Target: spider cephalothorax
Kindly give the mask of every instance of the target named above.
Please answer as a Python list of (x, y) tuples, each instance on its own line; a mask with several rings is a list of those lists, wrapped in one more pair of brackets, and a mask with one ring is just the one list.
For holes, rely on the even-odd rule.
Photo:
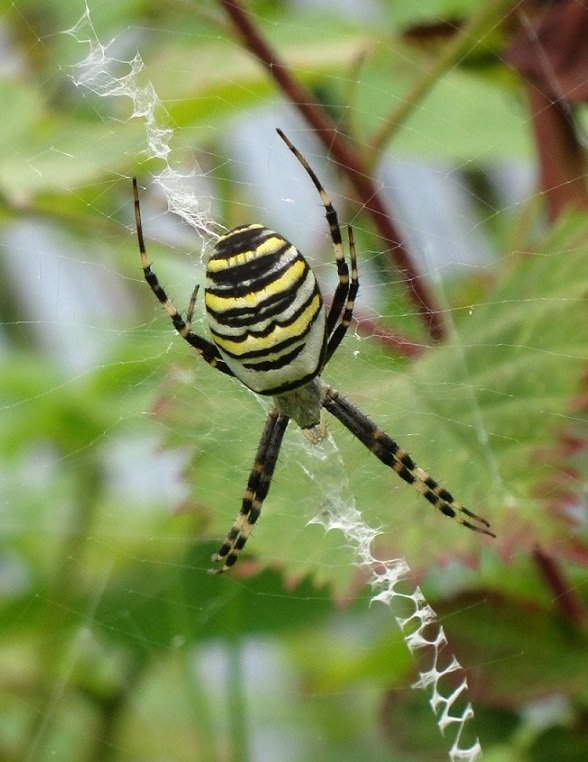
[(281, 443), (291, 418), (316, 442), (321, 439), (320, 412), (323, 407), (332, 414), (379, 459), (415, 488), (438, 510), (474, 531), (493, 536), (488, 522), (463, 506), (413, 461), (411, 457), (349, 401), (321, 380), (322, 371), (345, 335), (350, 324), (359, 283), (353, 231), (348, 226), (349, 266), (346, 261), (337, 214), (326, 192), (309, 164), (279, 128), (278, 133), (309, 175), (321, 197), (333, 243), (338, 282), (330, 307), (326, 309), (313, 271), (299, 250), (277, 233), (257, 223), (237, 227), (219, 238), (208, 261), (204, 300), (212, 341), (192, 332), (191, 327), (199, 286), (195, 288), (184, 320), (168, 297), (148, 263), (142, 229), (137, 183), (133, 180), (136, 227), (145, 279), (166, 310), (179, 334), (214, 368), (237, 379), (257, 393), (272, 396), (273, 402), (260, 441), (239, 514), (213, 560), (220, 564), (216, 572), (226, 571), (236, 562), (259, 515), (270, 486)]

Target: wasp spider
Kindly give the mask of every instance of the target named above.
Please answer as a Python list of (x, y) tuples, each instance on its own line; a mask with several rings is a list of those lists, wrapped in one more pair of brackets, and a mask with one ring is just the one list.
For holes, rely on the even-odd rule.
[(277, 132), (306, 171), (317, 189), (324, 207), (333, 243), (338, 282), (330, 307), (326, 309), (313, 271), (298, 249), (277, 233), (257, 223), (236, 227), (218, 239), (207, 265), (204, 301), (212, 342), (192, 332), (191, 327), (199, 286), (195, 287), (184, 320), (160, 284), (147, 259), (142, 228), (137, 183), (133, 178), (135, 219), (142, 266), (146, 281), (165, 309), (178, 333), (214, 368), (237, 379), (253, 391), (273, 398), (243, 498), (240, 512), (213, 560), (219, 566), (213, 570), (218, 573), (228, 570), (237, 561), (258, 518), (269, 490), (281, 443), (291, 418), (316, 442), (321, 439), (320, 412), (323, 407), (333, 415), (378, 458), (418, 491), (440, 512), (472, 530), (494, 537), (488, 522), (462, 505), (412, 460), (409, 454), (337, 391), (322, 381), (320, 375), (345, 335), (352, 319), (354, 302), (359, 285), (353, 231), (348, 226), (349, 266), (345, 257), (337, 214), (326, 192), (309, 164), (279, 128)]

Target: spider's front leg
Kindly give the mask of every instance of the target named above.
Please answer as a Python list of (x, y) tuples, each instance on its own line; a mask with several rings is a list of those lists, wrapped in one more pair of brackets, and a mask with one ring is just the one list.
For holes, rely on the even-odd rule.
[(229, 376), (234, 375), (220, 354), (217, 347), (212, 343), (192, 331), (192, 322), (198, 291), (198, 285), (193, 290), (185, 320), (182, 317), (160, 283), (156, 275), (151, 268), (147, 257), (142, 224), (137, 179), (133, 178), (132, 183), (133, 187), (135, 222), (142, 267), (145, 279), (152, 291), (167, 313), (178, 334), (194, 348), (210, 366)]
[(212, 569), (211, 573), (219, 574), (225, 572), (235, 564), (260, 514), (263, 502), (268, 494), (282, 440), (290, 419), (286, 416), (279, 413), (276, 408), (272, 408), (267, 418), (243, 499), (241, 509), (218, 552), (214, 554), (212, 558), (213, 562), (222, 562), (222, 567)]

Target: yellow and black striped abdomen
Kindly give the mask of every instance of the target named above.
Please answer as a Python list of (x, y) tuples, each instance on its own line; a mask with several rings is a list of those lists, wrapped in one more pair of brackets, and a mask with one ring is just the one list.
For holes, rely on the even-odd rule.
[(205, 304), (212, 337), (227, 365), (244, 384), (258, 393), (276, 395), (303, 385), (319, 373), (324, 358), (326, 323), (323, 301), (313, 272), (301, 253), (280, 235), (260, 225), (255, 224), (235, 228), (219, 239), (207, 265), (205, 296)]

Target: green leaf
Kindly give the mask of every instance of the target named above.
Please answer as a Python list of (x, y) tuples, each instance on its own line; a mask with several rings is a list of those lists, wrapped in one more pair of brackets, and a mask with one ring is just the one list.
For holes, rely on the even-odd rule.
[[(587, 354), (588, 326), (585, 223), (571, 216), (535, 252), (515, 254), (508, 267), (503, 267), (483, 301), (453, 315), (455, 322), (450, 338), (400, 373), (363, 342), (356, 357), (349, 357), (349, 339), (339, 351), (333, 377), (346, 375), (346, 386), (336, 384), (342, 393), (349, 395), (462, 503), (489, 520), (499, 537), (495, 540), (475, 534), (442, 516), (333, 421), (331, 428), (337, 448), (309, 445), (293, 423), (287, 433), (272, 488), (247, 549), (263, 564), (279, 565), (296, 579), (312, 572), (318, 582), (329, 582), (341, 594), (357, 573), (348, 541), (337, 532), (326, 534), (320, 526), (306, 524), (323, 511), (343, 511), (355, 500), (367, 524), (384, 530), (378, 544), (378, 555), (407, 557), (412, 566), (424, 567), (449, 556), (474, 558), (485, 552), (507, 552), (514, 542), (520, 547), (568, 536), (569, 525), (539, 490), (542, 480), (564, 471), (564, 458), (557, 450), (558, 438), (564, 434)], [(194, 387), (178, 390), (165, 416), (176, 441), (190, 442), (197, 451), (187, 478), (193, 485), (194, 499), (208, 506), (211, 536), (223, 537), (238, 510), (265, 413), (260, 401), (230, 379), (212, 379), (209, 368), (196, 366)], [(323, 375), (328, 383), (331, 368)]]
[[(551, 601), (546, 601), (546, 605), (529, 604), (527, 600), (498, 596), (490, 597), (485, 607), (478, 607), (477, 617), (470, 616), (472, 599), (465, 597), (452, 599), (447, 634), (465, 668), (472, 671), (473, 678), (470, 684), (473, 701), (514, 710), (549, 695), (581, 696), (584, 692), (588, 675), (588, 663), (586, 659), (588, 640), (581, 628), (575, 628), (562, 619), (554, 616)], [(484, 678), (481, 682), (474, 678), (476, 670), (474, 665), (492, 664), (492, 669), (484, 671)], [(518, 643), (520, 634), (527, 631), (532, 619), (533, 637), (525, 639), (523, 651)], [(513, 670), (517, 677), (517, 691), (512, 690)], [(447, 606), (440, 603), (439, 613), (443, 618)]]
[(15, 207), (30, 203), (31, 195), (38, 192), (62, 190), (103, 178), (106, 172), (119, 170), (121, 166), (127, 164), (129, 153), (138, 147), (144, 128), (137, 122), (117, 125), (116, 131), (107, 123), (87, 122), (53, 114), (44, 102), (38, 89), (24, 83), (14, 83), (6, 80), (0, 82), (0, 113), (4, 114), (0, 128), (0, 145), (10, 149), (0, 151), (0, 191)]

